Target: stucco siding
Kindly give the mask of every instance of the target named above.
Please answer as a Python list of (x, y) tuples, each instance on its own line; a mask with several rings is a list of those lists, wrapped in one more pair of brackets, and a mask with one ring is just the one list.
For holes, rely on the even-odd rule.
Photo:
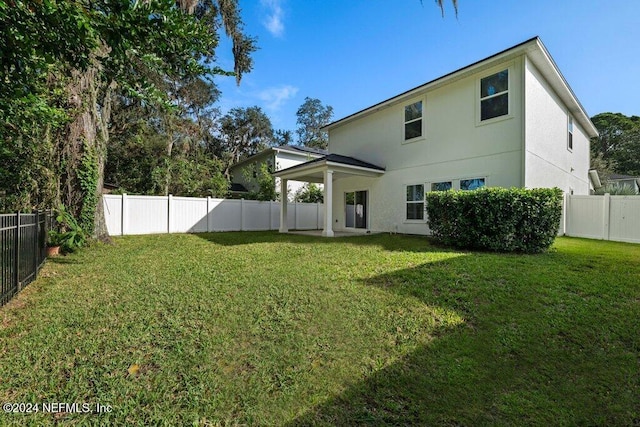
[(570, 112), (532, 63), (526, 60), (525, 68), (525, 186), (529, 188), (557, 186), (567, 193), (573, 190), (574, 194), (589, 194), (588, 172), (589, 166), (589, 139), (577, 121), (573, 119), (573, 148), (569, 151), (568, 144), (568, 128)]
[[(457, 189), (460, 179), (485, 178), (487, 186), (518, 187), (522, 185), (523, 133), (522, 125), (523, 61), (520, 57), (487, 69), (465, 78), (424, 92), (414, 97), (330, 130), (330, 152), (354, 157), (384, 167), (386, 173), (378, 178), (353, 177), (334, 180), (333, 216), (335, 230), (345, 230), (345, 191), (369, 190), (368, 223), (369, 230), (415, 234), (429, 234), (426, 221), (406, 221), (406, 185), (423, 184), (428, 192), (432, 182), (452, 181)], [(509, 115), (495, 120), (479, 123), (479, 79), (505, 69), (509, 69), (509, 85), (510, 107)], [(423, 100), (423, 137), (407, 142), (403, 141), (404, 106), (419, 100)]]
[[(447, 168), (460, 164), (460, 160), (475, 160), (481, 164), (486, 157), (507, 153), (520, 152), (522, 148), (521, 105), (522, 99), (521, 60), (515, 60), (421, 94), (417, 96), (331, 130), (329, 152), (355, 157), (384, 167), (389, 171), (428, 165)], [(510, 93), (511, 113), (508, 118), (480, 124), (476, 121), (479, 105), (477, 85), (480, 78), (507, 67), (510, 71)], [(422, 99), (424, 107), (423, 137), (409, 142), (403, 141), (404, 106)], [(521, 169), (521, 161), (506, 167)], [(457, 175), (465, 170), (451, 171)]]
[(333, 183), (333, 204), (334, 230), (345, 231), (345, 192), (365, 190), (369, 192), (368, 199), (368, 229), (374, 232), (394, 232), (412, 234), (429, 234), (426, 221), (405, 220), (406, 208), (406, 185), (424, 184), (425, 191), (429, 191), (431, 182), (452, 181), (455, 187), (460, 179), (486, 177), (486, 186), (515, 187), (520, 181), (520, 173), (518, 168), (511, 168), (506, 165), (520, 164), (521, 152), (510, 152), (496, 155), (486, 156), (481, 163), (476, 158), (434, 165), (425, 165), (388, 171), (379, 178), (355, 177), (336, 179)]

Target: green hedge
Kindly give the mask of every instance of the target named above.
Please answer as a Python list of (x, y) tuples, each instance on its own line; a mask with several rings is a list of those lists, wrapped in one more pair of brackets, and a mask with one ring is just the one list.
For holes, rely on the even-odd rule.
[(455, 191), (431, 192), (426, 195), (426, 209), (429, 227), (437, 240), (446, 245), (474, 249), (485, 249), (494, 251), (535, 253), (547, 250), (553, 242), (557, 233), (562, 213), (562, 192), (559, 188), (547, 189), (524, 189), (485, 188), (472, 191)]

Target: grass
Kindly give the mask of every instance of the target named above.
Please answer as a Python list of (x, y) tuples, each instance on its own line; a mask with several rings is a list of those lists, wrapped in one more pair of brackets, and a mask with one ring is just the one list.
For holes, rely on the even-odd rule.
[(426, 238), (382, 235), (328, 239), (263, 232), (123, 237), (110, 246), (97, 245), (77, 254), (50, 260), (37, 280), (0, 311), (0, 402), (55, 402), (111, 405), (110, 413), (0, 414), (0, 425), (49, 425), (61, 422), (72, 425), (508, 425), (640, 425), (640, 245), (560, 238), (549, 253), (538, 255), (513, 255), (454, 251), (433, 246)]

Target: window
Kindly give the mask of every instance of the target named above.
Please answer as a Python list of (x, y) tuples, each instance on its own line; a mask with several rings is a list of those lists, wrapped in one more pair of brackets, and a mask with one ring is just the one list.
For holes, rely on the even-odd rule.
[(485, 178), (476, 178), (472, 179), (466, 179), (460, 180), (460, 190), (473, 190), (481, 188), (485, 186)]
[(508, 68), (490, 76), (481, 79), (480, 84), (480, 120), (483, 121), (509, 114), (509, 83)]
[(406, 220), (424, 220), (424, 185), (420, 184), (418, 185), (407, 185), (406, 190)]
[(444, 191), (451, 190), (452, 188), (452, 184), (451, 180), (446, 182), (442, 182), (432, 183), (431, 186), (431, 191)]
[(573, 120), (572, 116), (569, 116), (568, 125), (568, 149), (571, 150), (573, 149)]
[(419, 101), (412, 104), (405, 106), (404, 111), (404, 139), (405, 141), (422, 136), (422, 101)]

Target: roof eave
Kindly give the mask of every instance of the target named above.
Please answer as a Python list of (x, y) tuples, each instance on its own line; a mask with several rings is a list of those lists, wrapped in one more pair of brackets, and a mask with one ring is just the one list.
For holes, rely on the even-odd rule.
[(560, 82), (560, 86), (565, 93), (565, 99), (569, 100), (569, 107), (583, 127), (587, 132), (589, 137), (594, 137), (598, 135), (598, 131), (591, 121), (583, 106), (582, 106), (539, 37), (536, 36), (517, 45), (435, 79), (395, 96), (324, 126), (322, 130), (329, 131), (359, 118), (373, 113), (409, 99), (421, 93), (436, 87), (441, 86), (464, 77), (490, 65), (508, 58), (530, 53), (537, 50), (542, 53), (548, 66), (556, 77), (556, 81)]
[(378, 111), (411, 98), (422, 92), (430, 89), (436, 86), (441, 86), (455, 80), (472, 73), (476, 70), (481, 68), (492, 62), (496, 62), (510, 56), (518, 56), (516, 55), (522, 53), (531, 45), (535, 45), (540, 38), (536, 36), (519, 44), (509, 48), (449, 73), (397, 95), (366, 108), (329, 124), (320, 129), (327, 131), (352, 121), (358, 118)]

